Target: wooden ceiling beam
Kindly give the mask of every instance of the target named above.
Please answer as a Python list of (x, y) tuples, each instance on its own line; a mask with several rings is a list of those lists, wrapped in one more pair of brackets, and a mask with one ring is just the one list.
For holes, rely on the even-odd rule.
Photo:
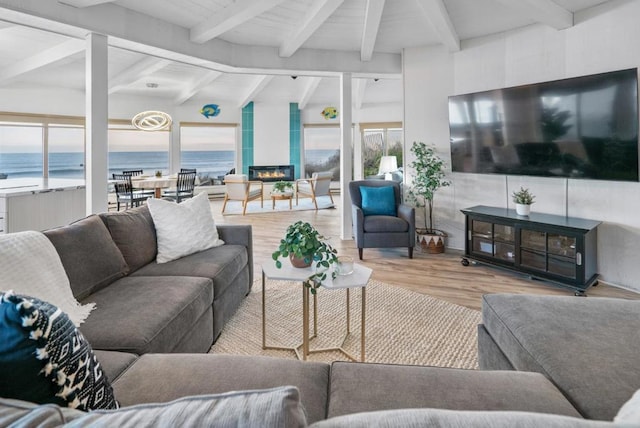
[(361, 47), (361, 61), (370, 61), (372, 57), (375, 44), (385, 3), (385, 0), (367, 0), (367, 1)]
[(22, 74), (35, 70), (73, 55), (79, 52), (84, 52), (86, 44), (84, 40), (72, 39), (52, 47), (32, 56), (16, 62), (0, 70), (0, 81), (5, 81), (9, 79), (14, 78)]
[(317, 0), (313, 2), (313, 6), (309, 11), (301, 23), (290, 36), (286, 37), (279, 50), (279, 56), (284, 58), (292, 56), (313, 34), (335, 11), (345, 0)]
[(280, 4), (286, 0), (238, 0), (233, 3), (204, 21), (191, 28), (190, 33), (190, 41), (198, 43), (204, 43), (212, 39), (265, 12)]
[(175, 100), (176, 105), (180, 105), (182, 104), (192, 97), (198, 92), (203, 89), (217, 79), (223, 74), (217, 71), (208, 71), (202, 76), (192, 84), (185, 88)]
[(301, 110), (305, 108), (316, 91), (322, 79), (321, 77), (310, 77), (305, 87), (302, 95), (298, 103), (298, 108)]
[(430, 26), (435, 30), (439, 37), (441, 42), (448, 48), (450, 52), (455, 52), (460, 50), (460, 41), (454, 26), (453, 25), (445, 6), (442, 0), (416, 0), (416, 2)]
[(258, 77), (253, 84), (250, 89), (242, 98), (240, 103), (238, 104), (239, 108), (244, 108), (249, 102), (253, 101), (256, 96), (269, 84), (274, 77), (273, 75), (263, 75)]
[(114, 2), (116, 0), (59, 0), (59, 3), (64, 4), (78, 8), (82, 8), (94, 6), (99, 4), (110, 3)]
[(127, 68), (119, 74), (109, 78), (109, 86), (108, 93), (112, 94), (160, 70), (170, 64), (170, 60), (153, 57), (146, 57)]
[(537, 22), (547, 25), (558, 30), (569, 28), (574, 25), (574, 17), (573, 13), (563, 8), (551, 0), (497, 0), (502, 4), (524, 15), (533, 19)]

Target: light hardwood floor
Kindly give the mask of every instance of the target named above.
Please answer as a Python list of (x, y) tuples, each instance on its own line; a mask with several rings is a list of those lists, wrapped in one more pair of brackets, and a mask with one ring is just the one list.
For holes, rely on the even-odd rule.
[[(414, 250), (414, 259), (408, 259), (407, 249), (365, 249), (362, 263), (373, 269), (373, 278), (388, 284), (399, 286), (474, 309), (480, 309), (481, 295), (489, 293), (512, 293), (574, 296), (572, 291), (555, 287), (538, 280), (531, 280), (526, 277), (486, 266), (474, 265), (463, 267), (460, 262), (462, 252), (448, 250), (446, 254), (436, 255), (424, 254), (418, 249)], [(259, 278), (260, 265), (271, 259), (271, 254), (277, 247), (288, 225), (298, 220), (307, 221), (315, 226), (323, 235), (331, 237), (329, 242), (342, 254), (350, 255), (357, 261), (357, 250), (353, 240), (340, 240), (340, 216), (339, 209), (330, 209), (315, 211), (281, 211), (273, 213), (242, 215), (221, 215), (222, 200), (213, 200), (211, 204), (216, 224), (251, 224), (253, 228), (253, 237), (255, 269), (255, 278)], [(587, 291), (588, 296), (640, 299), (640, 294), (601, 283)], [(271, 202), (267, 197), (265, 206)], [(254, 201), (249, 204), (256, 204), (260, 201)]]

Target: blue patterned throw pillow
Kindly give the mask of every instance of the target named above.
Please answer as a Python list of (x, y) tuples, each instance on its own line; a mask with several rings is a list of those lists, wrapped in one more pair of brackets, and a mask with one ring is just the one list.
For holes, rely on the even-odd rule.
[(361, 186), (360, 189), (362, 204), (362, 208), (364, 216), (375, 215), (397, 216), (394, 187), (390, 186), (374, 187)]
[(55, 306), (35, 298), (15, 295), (10, 291), (0, 294), (0, 396), (28, 401), (39, 404), (52, 403), (81, 410), (108, 409), (118, 408), (111, 386), (93, 352), (89, 344), (65, 313)]

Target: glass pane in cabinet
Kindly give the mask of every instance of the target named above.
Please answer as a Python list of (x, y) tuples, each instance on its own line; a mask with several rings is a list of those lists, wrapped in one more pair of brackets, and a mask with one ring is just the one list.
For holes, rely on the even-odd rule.
[(480, 236), (486, 238), (490, 238), (492, 235), (492, 223), (485, 222), (474, 220), (472, 220), (472, 231), (474, 236)]
[(549, 234), (547, 239), (548, 241), (548, 253), (555, 254), (570, 257), (575, 257), (576, 251), (576, 238), (562, 235), (554, 234)]
[(473, 252), (486, 254), (487, 255), (493, 255), (493, 243), (490, 241), (482, 239), (473, 238), (473, 243), (472, 248), (473, 246)]
[(520, 265), (526, 267), (544, 271), (546, 270), (546, 258), (544, 254), (537, 253), (525, 250), (521, 250)]
[(497, 240), (507, 242), (514, 242), (514, 227), (510, 226), (498, 224), (494, 224), (494, 239)]
[(551, 273), (570, 278), (576, 278), (576, 265), (574, 259), (568, 259), (563, 257), (559, 257), (549, 256), (548, 263), (548, 271)]
[(509, 262), (514, 262), (515, 256), (514, 245), (510, 244), (502, 243), (495, 243), (495, 257)]
[(545, 232), (541, 232), (523, 229), (521, 231), (521, 246), (530, 249), (538, 250), (542, 251), (546, 251), (546, 236)]

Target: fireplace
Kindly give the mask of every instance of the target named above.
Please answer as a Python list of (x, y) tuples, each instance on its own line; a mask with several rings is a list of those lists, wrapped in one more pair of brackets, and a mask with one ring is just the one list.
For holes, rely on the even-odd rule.
[(264, 182), (289, 181), (293, 181), (295, 178), (295, 169), (294, 165), (267, 165), (263, 166), (249, 166), (249, 180), (260, 180)]

